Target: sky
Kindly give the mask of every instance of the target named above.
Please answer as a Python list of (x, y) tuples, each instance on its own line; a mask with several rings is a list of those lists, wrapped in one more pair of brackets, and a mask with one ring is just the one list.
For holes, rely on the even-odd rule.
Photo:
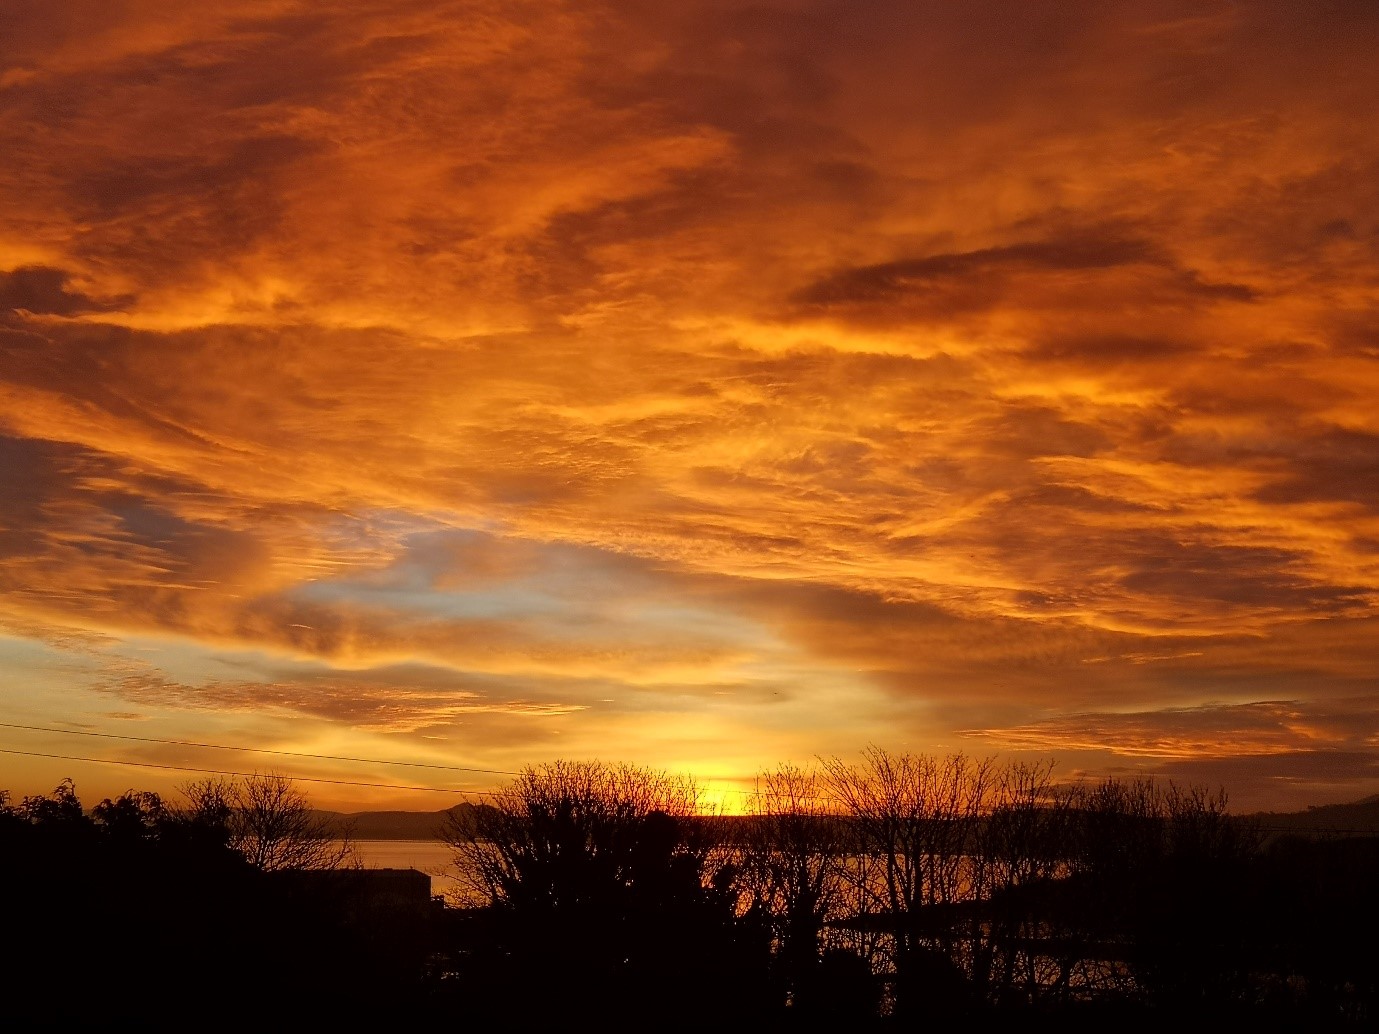
[(289, 773), (324, 807), (437, 809), (549, 759), (605, 759), (693, 773), (730, 807), (760, 770), (867, 748), (1053, 761), (1058, 779), (1149, 776), (1227, 789), (1234, 808), (1287, 810), (1379, 792), (1379, 406), (1379, 6), (1367, 0), (1077, 2), (365, 0), (326, 5), (295, 0), (6, 0), (0, 17), (0, 625), (0, 785), (20, 797), (71, 777), (87, 804), (132, 787), (169, 793), (203, 769)]

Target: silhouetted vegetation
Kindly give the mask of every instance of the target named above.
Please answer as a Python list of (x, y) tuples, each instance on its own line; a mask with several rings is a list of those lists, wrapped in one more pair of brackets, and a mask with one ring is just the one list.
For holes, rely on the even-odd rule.
[(288, 778), (271, 774), (236, 780), (218, 778), (189, 783), (182, 790), (189, 803), (184, 818), (188, 826), (211, 832), (255, 868), (265, 871), (338, 869), (351, 860), (349, 829), (339, 829), (327, 819), (313, 811), (305, 795)]
[(768, 1005), (769, 933), (763, 917), (738, 912), (740, 872), (718, 824), (697, 815), (698, 795), (691, 781), (628, 766), (560, 762), (526, 771), (490, 805), (446, 830), (472, 907), (468, 924), (459, 924), (454, 969), (469, 1009), (487, 1011), (492, 1021), (536, 1028), (572, 1015), (598, 1016), (602, 1022), (657, 1027), (757, 1020)]
[(178, 806), (134, 790), (85, 811), (70, 782), (15, 804), (0, 794), (0, 861), (11, 959), (5, 1015), (30, 1028), (132, 1023), (144, 1028), (299, 1025), (464, 1021), (484, 1029), (524, 1030), (593, 1023), (604, 1029), (860, 1030), (1055, 1022), (1071, 1029), (1187, 1022), (1289, 1029), (1372, 1028), (1376, 1015), (1379, 838), (1266, 837), (1254, 823), (1228, 814), (1224, 794), (1130, 779), (1060, 787), (1047, 767), (869, 751), (856, 764), (835, 760), (763, 773), (744, 816), (707, 815), (694, 781), (632, 766), (563, 762), (527, 769), (488, 804), (454, 809), (447, 831), (464, 897), (440, 908), (420, 873), (363, 873), (288, 780), (190, 784)]
[[(359, 889), (347, 868), (291, 870), (243, 853), (242, 815), (206, 809), (204, 796), (174, 808), (154, 793), (131, 791), (85, 812), (69, 780), (47, 795), (26, 797), (16, 805), (0, 795), (0, 883), (5, 893), (6, 996), (1, 1015), (17, 1029), (221, 1029), (248, 1024), (269, 1029), (393, 1009), (415, 995), (429, 944), (423, 922), (364, 914), (355, 906)], [(283, 821), (311, 813), (300, 796), (273, 794), (278, 778), (262, 777), (222, 786), (225, 801), (262, 799), (266, 790)], [(397, 954), (414, 956), (416, 974), (401, 978), (392, 960)], [(337, 863), (336, 853), (305, 853), (308, 863)], [(291, 879), (308, 871), (320, 878)], [(278, 845), (290, 853), (286, 833)]]

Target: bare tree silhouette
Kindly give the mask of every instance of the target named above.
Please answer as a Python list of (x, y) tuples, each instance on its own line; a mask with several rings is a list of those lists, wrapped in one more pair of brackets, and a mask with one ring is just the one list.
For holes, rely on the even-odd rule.
[[(505, 1023), (541, 1023), (559, 1016), (611, 1016), (657, 1026), (689, 1016), (737, 1010), (765, 992), (766, 937), (748, 941), (739, 907), (737, 875), (718, 820), (698, 814), (701, 796), (693, 780), (635, 766), (561, 761), (526, 769), (488, 804), (450, 822), (445, 834), (476, 922), (475, 948), (466, 953), (463, 978), (476, 994), (497, 995), (506, 1003)], [(723, 985), (723, 970), (740, 970), (746, 983)], [(521, 991), (540, 980), (544, 994), (535, 997)]]
[[(770, 918), (775, 950), (777, 976), (784, 996), (802, 1013), (831, 1008), (828, 1001), (847, 991), (833, 987), (827, 977), (834, 969), (824, 965), (826, 922), (842, 917), (850, 909), (844, 898), (850, 888), (850, 838), (844, 817), (829, 799), (823, 773), (819, 769), (783, 764), (759, 775), (743, 823), (744, 834), (739, 839), (746, 881), (755, 907)], [(865, 988), (853, 996), (866, 1000)]]
[(182, 815), (204, 829), (216, 831), (227, 844), (258, 869), (267, 872), (287, 870), (332, 870), (353, 865), (354, 853), (347, 830), (342, 832), (313, 810), (308, 799), (288, 777), (275, 774), (258, 774), (238, 779), (209, 779), (187, 783), (180, 788), (189, 803)]

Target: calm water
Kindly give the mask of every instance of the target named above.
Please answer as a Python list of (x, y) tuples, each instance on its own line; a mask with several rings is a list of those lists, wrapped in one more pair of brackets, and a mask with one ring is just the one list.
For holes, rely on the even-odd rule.
[(454, 877), (447, 875), (451, 864), (451, 849), (442, 842), (434, 840), (357, 840), (352, 842), (359, 859), (366, 868), (415, 868), (432, 876), (432, 894), (450, 894), (455, 888)]

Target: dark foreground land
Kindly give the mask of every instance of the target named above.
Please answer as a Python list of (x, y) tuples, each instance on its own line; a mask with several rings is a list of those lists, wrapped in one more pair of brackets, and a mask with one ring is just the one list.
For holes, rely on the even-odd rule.
[(811, 1030), (1160, 1029), (1175, 1023), (1266, 1030), (1372, 1030), (1379, 1019), (1379, 838), (1231, 818), (1211, 796), (1109, 782), (1066, 800), (1042, 792), (959, 800), (953, 781), (968, 763), (947, 759), (948, 778), (906, 803), (873, 771), (845, 811), (817, 806), (812, 783), (751, 818), (718, 821), (689, 813), (672, 785), (639, 770), (562, 764), (530, 771), (492, 808), (456, 810), (446, 833), (473, 899), (465, 908), (430, 898), (428, 878), (409, 870), (357, 870), (326, 848), (334, 834), (299, 799), (283, 793), (258, 829), (234, 794), (174, 810), (151, 794), (130, 793), (86, 811), (68, 784), (45, 797), (0, 803), (0, 872), (6, 959), (0, 1029), (283, 1030), (466, 1028), (477, 1030)]

